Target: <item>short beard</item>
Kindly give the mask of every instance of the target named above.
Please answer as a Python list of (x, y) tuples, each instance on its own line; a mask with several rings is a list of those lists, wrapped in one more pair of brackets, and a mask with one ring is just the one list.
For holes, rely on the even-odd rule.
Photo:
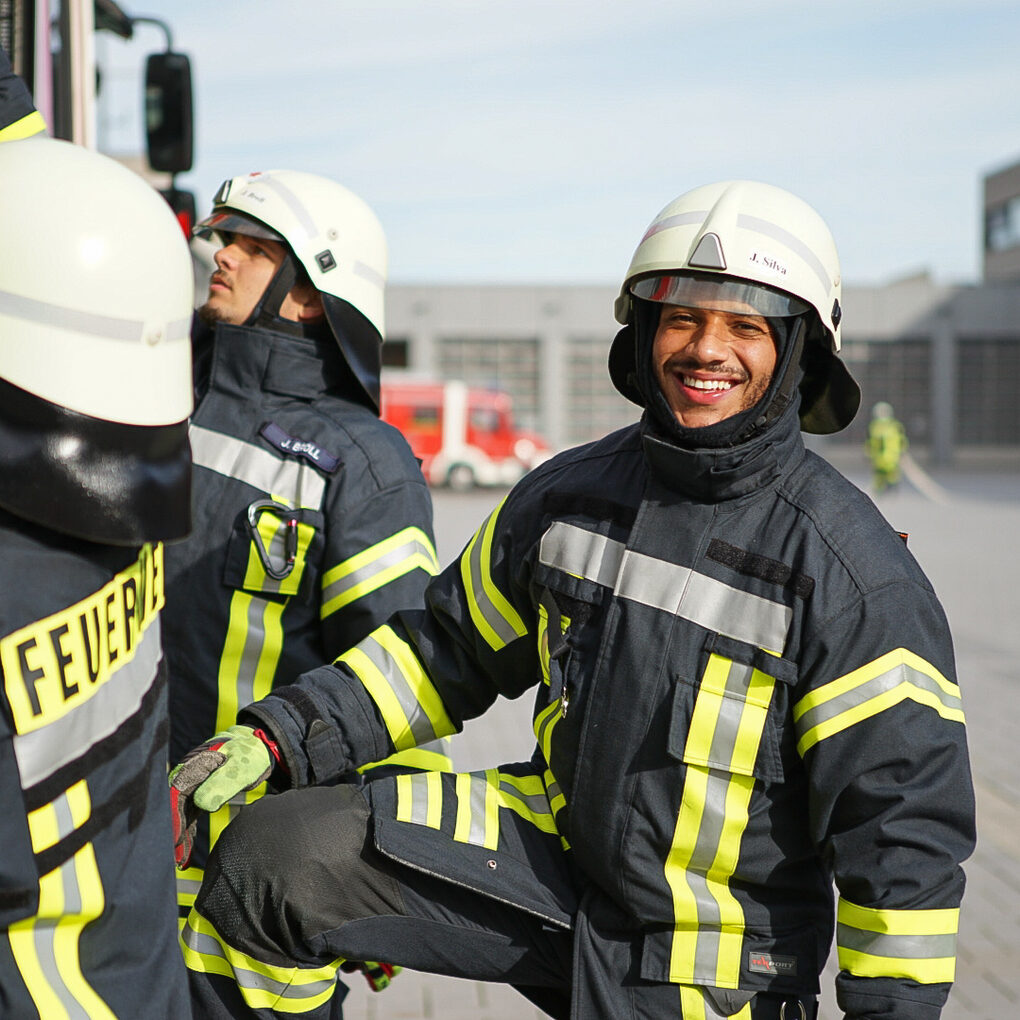
[(226, 322), (227, 320), (221, 311), (216, 308), (211, 302), (207, 302), (197, 309), (198, 318), (207, 325), (214, 326), (219, 322)]

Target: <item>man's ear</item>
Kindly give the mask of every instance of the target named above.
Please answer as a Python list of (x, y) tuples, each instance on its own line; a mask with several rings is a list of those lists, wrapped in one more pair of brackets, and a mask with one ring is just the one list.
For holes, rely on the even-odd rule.
[(297, 283), (290, 290), (281, 305), (280, 317), (303, 323), (310, 323), (325, 317), (324, 307), (321, 294), (309, 283)]

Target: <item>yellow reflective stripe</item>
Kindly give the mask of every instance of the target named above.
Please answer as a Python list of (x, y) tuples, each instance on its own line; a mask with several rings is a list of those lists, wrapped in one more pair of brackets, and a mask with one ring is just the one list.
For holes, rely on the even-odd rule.
[(496, 769), (489, 769), (482, 772), (456, 774), (455, 785), (457, 805), (454, 840), (495, 850), (498, 844), (499, 824), (498, 812), (499, 808), (498, 774)]
[(445, 737), (440, 741), (434, 741), (431, 746), (417, 747), (398, 752), (383, 760), (367, 764), (356, 769), (360, 774), (382, 766), (395, 765), (430, 772), (454, 772), (453, 763), (448, 751), (442, 749), (442, 745), (449, 743), (449, 738)]
[(354, 671), (379, 709), (395, 749), (401, 751), (453, 733), (456, 729), (449, 718), (439, 694), (410, 646), (399, 638), (388, 625), (383, 625), (352, 649), (340, 656), (336, 661), (345, 664)]
[(46, 130), (46, 124), (42, 115), (37, 111), (33, 111), (9, 125), (0, 129), (0, 142), (15, 141), (30, 137)]
[(926, 660), (904, 648), (898, 648), (810, 693), (793, 707), (793, 718), (799, 734), (798, 751), (802, 756), (817, 743), (907, 700), (933, 708), (943, 719), (964, 723), (959, 687), (948, 680)]
[(726, 988), (738, 988), (744, 920), (742, 909), (727, 885), (734, 871), (748, 817), (748, 808), (755, 781), (751, 778), (688, 765), (671, 849), (664, 865), (665, 878), (672, 891), (675, 929), (672, 943), (669, 980), (678, 983), (704, 983)]
[(218, 671), (217, 715), (214, 731), (218, 732), (235, 723), (240, 709), (266, 696), (270, 692), (283, 646), (282, 615), (286, 604), (239, 590), (233, 593), (230, 604), (228, 625)]
[[(97, 1020), (116, 1020), (115, 1015), (85, 979), (82, 969), (79, 943), (85, 927), (104, 913), (105, 896), (92, 844), (86, 844), (70, 859), (39, 879), (39, 907), (36, 915), (11, 924), (7, 933), (14, 959), (40, 1016), (60, 1020), (84, 1015)], [(28, 819), (34, 852), (39, 853), (85, 823), (91, 815), (91, 803), (87, 783), (81, 780), (52, 802), (30, 813)]]
[(328, 1001), (335, 989), (338, 969), (344, 961), (339, 958), (319, 968), (283, 967), (266, 964), (230, 946), (206, 919), (193, 909), (180, 936), (186, 966), (195, 972), (219, 975), (234, 980), (245, 1003), (251, 1009), (271, 1009), (280, 1014), (307, 1013)]
[(537, 638), (538, 642), (538, 653), (542, 679), (547, 686), (550, 684), (550, 662), (548, 628), (548, 614), (544, 606), (540, 604), (538, 608)]
[(923, 983), (953, 982), (955, 975), (956, 938), (960, 911), (955, 908), (916, 910), (884, 910), (861, 907), (840, 898), (837, 915), (837, 943), (839, 964), (842, 969), (859, 976), (904, 978)]
[(724, 769), (744, 775), (752, 775), (766, 721), (775, 683), (775, 679), (760, 671), (712, 653), (703, 676), (697, 697), (684, 753), (685, 763)]
[(524, 636), (528, 632), (524, 622), (509, 601), (497, 588), (491, 577), (491, 546), (497, 518), (504, 503), (505, 497), (472, 538), (461, 557), (460, 568), (472, 622), (485, 641), (494, 651), (498, 651), (517, 638)]
[(442, 774), (437, 772), (412, 773), (395, 776), (396, 782), (397, 805), (396, 820), (420, 825), (439, 830), (441, 823), (443, 793)]
[(321, 580), (323, 597), (320, 613), (323, 618), (418, 568), (431, 577), (438, 573), (438, 560), (433, 543), (421, 528), (408, 527), (365, 549), (324, 573)]
[[(680, 984), (681, 1020), (752, 1020), (751, 1003), (749, 1002), (736, 1013), (726, 1017), (719, 1013), (706, 995), (703, 988)], [(793, 1014), (789, 1020), (796, 1020)]]
[(512, 811), (544, 832), (554, 834), (558, 832), (541, 777), (537, 776), (519, 777), (499, 772), (498, 802), (501, 807)]

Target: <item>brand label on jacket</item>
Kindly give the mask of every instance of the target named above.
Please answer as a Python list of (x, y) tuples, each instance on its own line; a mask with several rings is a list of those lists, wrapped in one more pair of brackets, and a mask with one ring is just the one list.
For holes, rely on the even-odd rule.
[(48, 725), (93, 697), (118, 670), (133, 658), (140, 637), (155, 619), (164, 602), (162, 545), (144, 547), (138, 560), (94, 593), (70, 607), (9, 634), (0, 641), (0, 659), (7, 698), (17, 733), (24, 734)]
[(750, 951), (748, 961), (748, 967), (751, 972), (774, 975), (795, 975), (798, 970), (796, 957)]
[(328, 474), (335, 472), (340, 465), (339, 458), (312, 442), (291, 436), (274, 422), (267, 422), (260, 428), (260, 434), (272, 445), (283, 453), (302, 458)]

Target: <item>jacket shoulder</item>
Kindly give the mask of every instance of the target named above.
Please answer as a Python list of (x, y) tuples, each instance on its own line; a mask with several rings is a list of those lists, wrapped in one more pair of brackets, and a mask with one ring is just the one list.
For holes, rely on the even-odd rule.
[(846, 571), (858, 591), (863, 593), (894, 582), (913, 582), (930, 591), (930, 582), (907, 548), (903, 536), (894, 529), (867, 495), (823, 458), (808, 450), (803, 460), (781, 488), (782, 496), (809, 522), (809, 526)]

